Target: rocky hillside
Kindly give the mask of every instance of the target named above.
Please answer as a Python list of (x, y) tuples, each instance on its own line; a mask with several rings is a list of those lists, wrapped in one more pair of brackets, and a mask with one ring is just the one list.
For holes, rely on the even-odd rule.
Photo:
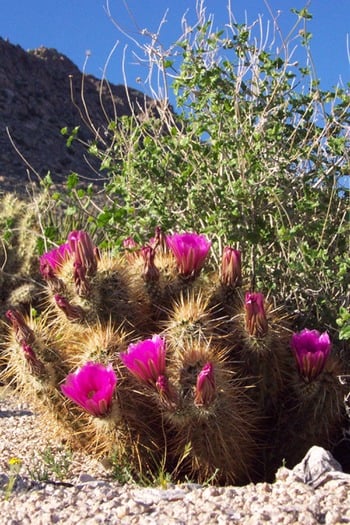
[[(95, 127), (103, 132), (107, 122), (104, 112), (112, 119), (116, 111), (117, 117), (130, 114), (130, 107), (124, 85), (107, 85), (91, 75), (84, 75), (84, 94), (82, 98), (82, 73), (69, 59), (55, 50), (42, 47), (28, 52), (0, 38), (0, 190), (4, 191), (17, 189), (21, 192), (28, 181), (28, 168), (24, 159), (43, 177), (49, 170), (54, 181), (58, 182), (73, 170), (84, 177), (96, 178), (96, 175), (86, 162), (86, 149), (76, 141), (71, 148), (67, 148), (65, 139), (59, 131), (65, 126), (70, 129), (81, 125), (79, 137), (87, 143), (94, 138), (94, 131), (86, 124), (86, 108)], [(137, 90), (129, 89), (129, 99), (136, 112), (153, 102)], [(30, 169), (32, 180), (36, 182), (37, 178)], [(104, 111), (100, 108), (102, 99)], [(15, 146), (11, 144), (10, 135)]]

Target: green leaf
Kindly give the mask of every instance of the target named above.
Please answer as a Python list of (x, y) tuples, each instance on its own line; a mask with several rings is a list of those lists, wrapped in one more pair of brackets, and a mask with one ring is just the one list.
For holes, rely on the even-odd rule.
[(173, 60), (164, 60), (163, 63), (164, 68), (171, 68), (173, 66), (174, 62)]
[(46, 188), (50, 188), (53, 184), (53, 182), (50, 171), (45, 175), (45, 176), (40, 182), (41, 185)]
[(79, 177), (77, 173), (73, 172), (67, 177), (67, 181), (66, 184), (68, 189), (70, 190), (75, 189), (79, 181)]
[[(71, 133), (66, 142), (67, 147), (71, 147), (72, 143), (76, 138), (80, 128), (80, 126), (75, 126), (77, 127), (74, 127)], [(63, 133), (65, 134), (69, 133), (67, 128), (62, 128), (67, 130), (67, 133)]]
[(72, 216), (77, 214), (77, 210), (78, 211), (76, 206), (68, 206), (66, 210), (65, 209), (65, 214), (68, 216)]
[(339, 332), (339, 339), (342, 340), (349, 340), (350, 338), (350, 324), (348, 324), (348, 325), (341, 328)]
[(290, 11), (295, 14), (301, 18), (309, 20), (312, 19), (312, 15), (308, 10), (306, 7), (299, 10), (295, 8), (292, 8)]

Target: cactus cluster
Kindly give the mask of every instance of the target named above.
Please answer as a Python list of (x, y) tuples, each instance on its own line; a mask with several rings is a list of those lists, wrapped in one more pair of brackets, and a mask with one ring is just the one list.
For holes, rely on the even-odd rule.
[(188, 479), (203, 482), (210, 478), (221, 484), (228, 483), (242, 484), (261, 479), (269, 479), (284, 459), (288, 466), (299, 460), (311, 445), (332, 446), (339, 434), (344, 417), (344, 389), (337, 377), (342, 373), (342, 364), (332, 352), (328, 334), (306, 329), (293, 335), (293, 321), (281, 307), (276, 308), (259, 292), (246, 289), (242, 276), (241, 253), (232, 247), (224, 248), (220, 271), (206, 270), (206, 262), (212, 244), (205, 236), (192, 233), (165, 235), (158, 227), (154, 237), (143, 246), (137, 246), (133, 239), (126, 239), (124, 249), (117, 255), (100, 251), (85, 231), (71, 231), (66, 243), (40, 257), (40, 269), (44, 286), (40, 297), (41, 311), (35, 314), (24, 313), (13, 307), (6, 312), (8, 331), (1, 355), (3, 367), (2, 379), (37, 406), (49, 424), (73, 446), (101, 456), (112, 454), (121, 462), (127, 461), (136, 477), (158, 472), (161, 465), (176, 479)]
[(35, 278), (38, 274), (37, 253), (36, 255), (37, 245), (38, 220), (34, 204), (29, 206), (22, 200), (10, 193), (0, 196), (0, 235), (1, 239), (0, 246), (0, 315), (5, 314), (7, 303), (17, 308), (27, 305), (38, 292), (40, 288)]

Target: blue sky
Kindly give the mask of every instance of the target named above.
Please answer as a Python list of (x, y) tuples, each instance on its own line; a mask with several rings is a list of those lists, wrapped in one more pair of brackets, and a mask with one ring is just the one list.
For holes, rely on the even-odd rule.
[[(106, 14), (106, 0), (60, 0), (55, 2), (48, 0), (1, 0), (0, 36), (26, 49), (32, 49), (40, 46), (51, 47), (66, 55), (82, 70), (88, 49), (91, 53), (88, 60), (86, 71), (100, 78), (106, 61), (113, 46), (119, 41), (107, 70), (107, 77), (110, 82), (123, 83), (121, 62), (126, 39), (116, 28)], [(312, 46), (312, 55), (322, 87), (329, 88), (338, 83), (340, 76), (345, 84), (350, 80), (350, 67), (347, 52), (346, 35), (350, 33), (350, 0), (312, 0), (309, 7), (313, 17), (308, 26), (309, 31), (313, 33)], [(181, 35), (181, 17), (187, 9), (189, 21), (194, 19), (196, 0), (127, 0), (134, 22), (130, 17), (123, 0), (109, 0), (109, 5), (113, 16), (131, 36), (138, 38), (138, 30), (146, 28), (152, 32), (156, 31), (160, 21), (169, 6), (167, 21), (161, 32), (161, 42), (166, 48)], [(237, 22), (243, 22), (246, 12), (249, 22), (254, 21), (260, 13), (266, 21), (269, 17), (264, 0), (231, 0), (231, 6)], [(286, 35), (296, 19), (289, 10), (293, 7), (299, 9), (305, 5), (305, 0), (269, 0), (269, 4), (274, 14), (280, 9), (279, 24)], [(227, 21), (227, 0), (205, 0), (207, 11), (215, 16), (214, 27), (221, 28)], [(130, 46), (126, 56), (125, 68), (129, 85), (140, 89), (144, 86), (135, 80), (146, 77), (146, 69), (132, 64), (133, 60)]]

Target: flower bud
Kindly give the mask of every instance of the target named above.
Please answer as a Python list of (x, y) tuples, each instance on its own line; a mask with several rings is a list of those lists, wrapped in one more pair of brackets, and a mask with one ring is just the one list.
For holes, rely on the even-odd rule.
[(144, 246), (141, 250), (141, 254), (145, 262), (143, 272), (143, 277), (147, 282), (151, 282), (158, 281), (160, 276), (159, 269), (154, 265), (155, 252), (155, 248), (148, 246)]
[(82, 230), (72, 231), (68, 236), (68, 242), (73, 253), (75, 257), (75, 261), (81, 264), (84, 268), (84, 270), (88, 276), (94, 276), (97, 270), (97, 261), (100, 259), (98, 250), (92, 241), (88, 233)]
[(79, 230), (77, 231), (72, 231), (68, 236), (68, 243), (72, 252), (74, 255), (74, 281), (79, 295), (88, 295), (89, 287), (87, 277), (93, 277), (97, 271), (97, 262), (100, 258), (98, 249), (94, 245), (88, 233), (84, 231)]
[(27, 325), (23, 316), (18, 310), (8, 310), (5, 315), (10, 321), (15, 332), (16, 341), (21, 344), (30, 344), (34, 342), (35, 336), (33, 330)]
[(38, 359), (32, 347), (25, 343), (21, 345), (24, 353), (24, 356), (27, 362), (32, 373), (37, 376), (43, 376), (45, 373), (45, 367), (43, 363)]
[(267, 334), (268, 330), (268, 323), (265, 311), (264, 304), (264, 297), (262, 293), (255, 293), (247, 292), (245, 296), (245, 322), (246, 328), (249, 334), (254, 337), (263, 337)]
[(208, 407), (214, 400), (216, 396), (216, 389), (214, 373), (213, 365), (210, 361), (203, 366), (201, 371), (198, 375), (196, 384), (195, 393), (194, 404), (199, 407)]
[(223, 252), (221, 268), (221, 282), (225, 285), (229, 287), (234, 287), (242, 285), (241, 264), (241, 252), (226, 245)]
[(170, 386), (168, 378), (164, 375), (160, 375), (157, 379), (155, 386), (159, 394), (160, 401), (162, 405), (163, 405), (168, 409), (174, 410), (177, 405), (177, 397), (173, 388)]
[(58, 307), (63, 311), (68, 319), (73, 321), (75, 320), (79, 320), (83, 319), (84, 315), (84, 311), (83, 310), (80, 306), (76, 305), (72, 305), (66, 298), (59, 294), (55, 294), (54, 297), (55, 302)]

